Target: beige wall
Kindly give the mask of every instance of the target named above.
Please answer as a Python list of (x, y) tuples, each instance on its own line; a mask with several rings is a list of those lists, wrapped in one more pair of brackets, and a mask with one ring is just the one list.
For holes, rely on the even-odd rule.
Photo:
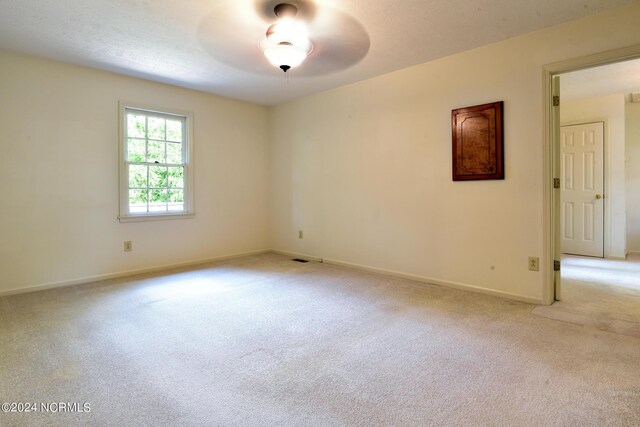
[(626, 123), (626, 186), (627, 208), (627, 247), (629, 252), (633, 252), (640, 253), (640, 103), (625, 103)]
[[(543, 294), (543, 272), (529, 272), (526, 257), (543, 255), (543, 99), (542, 66), (546, 64), (640, 43), (636, 19), (640, 12), (638, 5), (582, 19), (281, 105), (271, 111), (271, 240), (274, 248), (412, 275), (440, 282), (474, 287), (540, 301)], [(505, 102), (505, 181), (451, 182), (451, 109), (499, 100)], [(304, 239), (298, 239), (297, 230), (304, 229)]]
[[(187, 90), (99, 71), (4, 52), (0, 52), (0, 173), (2, 195), (0, 202), (0, 293), (15, 289), (151, 267), (197, 260), (267, 248), (268, 141), (266, 108)], [(194, 112), (195, 192), (196, 219), (122, 224), (118, 222), (118, 102), (122, 99), (145, 104)], [(123, 240), (133, 240), (133, 252), (123, 253)]]
[(604, 161), (605, 185), (604, 254), (606, 258), (624, 259), (626, 255), (626, 194), (625, 171), (625, 101), (624, 94), (613, 94), (611, 95), (571, 101), (561, 103), (561, 123), (565, 125), (601, 121), (605, 122)]

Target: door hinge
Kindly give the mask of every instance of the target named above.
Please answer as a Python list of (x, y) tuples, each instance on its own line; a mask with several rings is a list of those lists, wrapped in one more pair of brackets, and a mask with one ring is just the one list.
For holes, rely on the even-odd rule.
[(559, 189), (560, 187), (560, 178), (553, 178), (553, 188), (555, 189)]
[(561, 266), (560, 261), (554, 260), (553, 264), (554, 266), (554, 271), (560, 271)]
[(553, 102), (553, 106), (556, 107), (560, 105), (560, 97), (556, 95), (554, 95), (552, 100)]

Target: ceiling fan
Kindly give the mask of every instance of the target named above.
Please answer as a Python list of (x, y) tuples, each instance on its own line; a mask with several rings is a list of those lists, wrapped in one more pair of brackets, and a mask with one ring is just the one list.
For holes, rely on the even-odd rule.
[(321, 5), (309, 0), (220, 0), (215, 2), (215, 9), (200, 22), (197, 33), (201, 44), (215, 60), (242, 71), (265, 76), (274, 76), (274, 69), (286, 72), (295, 69), (296, 76), (309, 77), (330, 74), (349, 68), (364, 58), (370, 48), (370, 41), (366, 30), (355, 18), (340, 10), (327, 5)]

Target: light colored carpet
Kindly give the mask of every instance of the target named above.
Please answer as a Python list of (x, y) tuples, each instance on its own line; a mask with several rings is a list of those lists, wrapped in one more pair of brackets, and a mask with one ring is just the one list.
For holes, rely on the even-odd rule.
[(561, 300), (550, 306), (541, 306), (534, 309), (533, 314), (557, 320), (588, 326), (607, 331), (634, 336), (640, 338), (640, 254), (628, 255), (627, 260), (610, 260), (595, 258), (572, 256), (563, 256), (561, 272)]
[(521, 426), (536, 425), (637, 425), (640, 419), (640, 339), (532, 316), (532, 305), (316, 263), (299, 264), (279, 255), (267, 254), (207, 265), (193, 269), (0, 298), (0, 400), (7, 402), (90, 402), (92, 412), (77, 414), (0, 414), (0, 425), (44, 424), (149, 425), (455, 425)]

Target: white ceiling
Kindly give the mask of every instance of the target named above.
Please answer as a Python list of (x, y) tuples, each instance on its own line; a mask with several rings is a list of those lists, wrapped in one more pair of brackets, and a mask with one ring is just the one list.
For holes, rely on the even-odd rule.
[(640, 92), (640, 59), (636, 59), (578, 71), (562, 74), (560, 86), (561, 90), (561, 97), (564, 101), (600, 96), (623, 93), (629, 98), (629, 95), (634, 92)]
[(309, 22), (314, 51), (301, 68), (290, 71), (288, 84), (281, 71), (268, 65), (257, 44), (272, 21), (270, 10), (278, 1), (264, 0), (0, 0), (0, 48), (149, 79), (267, 105), (272, 105), (396, 70), (616, 7), (633, 3), (640, 0), (298, 0), (288, 1), (299, 5)]

